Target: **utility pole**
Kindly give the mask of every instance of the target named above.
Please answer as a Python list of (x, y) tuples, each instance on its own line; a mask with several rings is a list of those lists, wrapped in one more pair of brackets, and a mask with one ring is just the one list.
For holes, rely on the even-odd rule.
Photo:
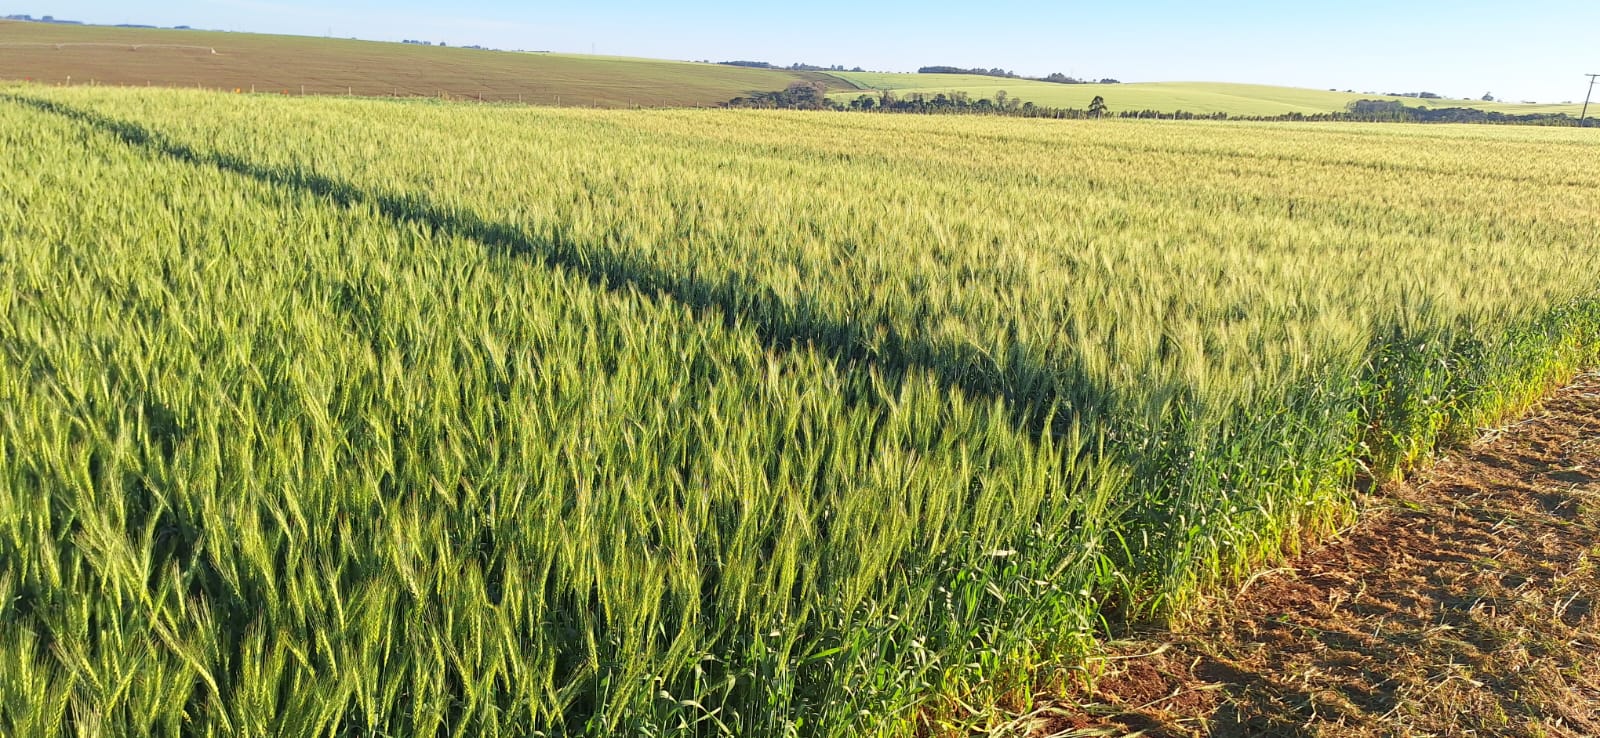
[(1597, 78), (1600, 78), (1600, 74), (1587, 74), (1591, 81), (1583, 109), (1583, 111), (1580, 116), (1580, 124), (1586, 118), (1587, 110)]

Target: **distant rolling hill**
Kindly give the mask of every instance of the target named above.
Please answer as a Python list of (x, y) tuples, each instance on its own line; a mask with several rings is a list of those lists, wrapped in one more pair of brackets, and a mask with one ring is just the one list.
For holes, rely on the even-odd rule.
[(1349, 102), (1364, 99), (1402, 99), (1407, 105), (1430, 107), (1467, 107), (1510, 113), (1579, 114), (1580, 105), (1541, 105), (1446, 99), (1426, 100), (1309, 89), (1243, 84), (1202, 82), (1067, 85), (1029, 80), (954, 74), (910, 74), (837, 72), (833, 75), (860, 89), (838, 90), (829, 95), (839, 102), (876, 91), (891, 90), (897, 94), (965, 92), (974, 98), (992, 98), (1002, 89), (1011, 97), (1043, 106), (1086, 109), (1094, 96), (1102, 96), (1113, 113), (1126, 110), (1186, 111), (1200, 114), (1221, 113), (1250, 116), (1269, 116), (1298, 112), (1308, 114), (1342, 111)]
[(1011, 97), (1049, 107), (1087, 108), (1094, 95), (1103, 96), (1113, 113), (1126, 110), (1187, 111), (1200, 114), (1271, 115), (1338, 111), (1357, 99), (1402, 99), (1409, 105), (1470, 107), (1513, 113), (1579, 113), (1579, 105), (1535, 105), (1464, 100), (1429, 100), (1258, 85), (1202, 82), (1072, 85), (974, 75), (849, 72), (804, 72), (634, 58), (498, 51), (313, 37), (0, 21), (0, 78), (48, 83), (177, 86), (246, 91), (377, 96), (442, 96), (500, 102), (610, 107), (710, 106), (753, 93), (780, 90), (795, 82), (822, 83), (836, 102), (888, 90), (900, 94), (965, 92), (975, 98), (992, 98), (1002, 89)]
[(709, 106), (755, 92), (780, 90), (797, 81), (819, 81), (839, 89), (848, 85), (825, 74), (628, 58), (495, 51), (340, 39), (222, 32), (83, 26), (0, 21), (0, 78), (48, 83), (177, 86), (249, 91), (318, 94), (429, 96), (600, 107)]

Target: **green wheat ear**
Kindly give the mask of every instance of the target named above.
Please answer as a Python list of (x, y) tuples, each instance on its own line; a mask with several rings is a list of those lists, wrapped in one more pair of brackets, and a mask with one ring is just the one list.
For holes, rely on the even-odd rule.
[(995, 729), (1018, 702), (1069, 675), (1106, 632), (1130, 620), (1181, 617), (1188, 605), (1349, 520), (1353, 481), (1400, 474), (1596, 362), (1600, 331), (1592, 221), (1600, 206), (1593, 142), (1576, 131), (1520, 128), (1178, 124), (696, 111), (636, 113), (31, 87), (0, 90), (0, 392), (0, 663), (0, 735), (458, 735), (893, 736)]

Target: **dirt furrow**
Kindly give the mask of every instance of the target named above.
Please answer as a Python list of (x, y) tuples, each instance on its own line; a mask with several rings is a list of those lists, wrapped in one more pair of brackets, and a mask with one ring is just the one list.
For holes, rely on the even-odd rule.
[(1600, 736), (1600, 432), (1600, 375), (1585, 375), (1520, 421), (1488, 432), (1415, 479), (1380, 490), (1360, 523), (1342, 537), (1248, 583), (1233, 601), (1215, 603), (1197, 623), (1120, 643), (1096, 667), (1101, 673), (1094, 689), (1039, 712), (1034, 733), (1041, 736), (1117, 735), (1140, 731), (1146, 736)]

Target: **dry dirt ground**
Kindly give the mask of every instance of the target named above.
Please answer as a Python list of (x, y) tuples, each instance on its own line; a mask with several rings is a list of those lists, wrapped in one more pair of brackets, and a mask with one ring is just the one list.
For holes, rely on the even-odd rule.
[(1102, 672), (1095, 686), (1036, 713), (1035, 736), (1600, 736), (1600, 460), (1600, 375), (1587, 375), (1550, 398), (1525, 419), (1486, 434), (1409, 482), (1387, 486), (1371, 498), (1363, 520), (1339, 539), (1248, 582), (1236, 598), (1210, 607), (1202, 622), (1121, 642), (1095, 667)]

